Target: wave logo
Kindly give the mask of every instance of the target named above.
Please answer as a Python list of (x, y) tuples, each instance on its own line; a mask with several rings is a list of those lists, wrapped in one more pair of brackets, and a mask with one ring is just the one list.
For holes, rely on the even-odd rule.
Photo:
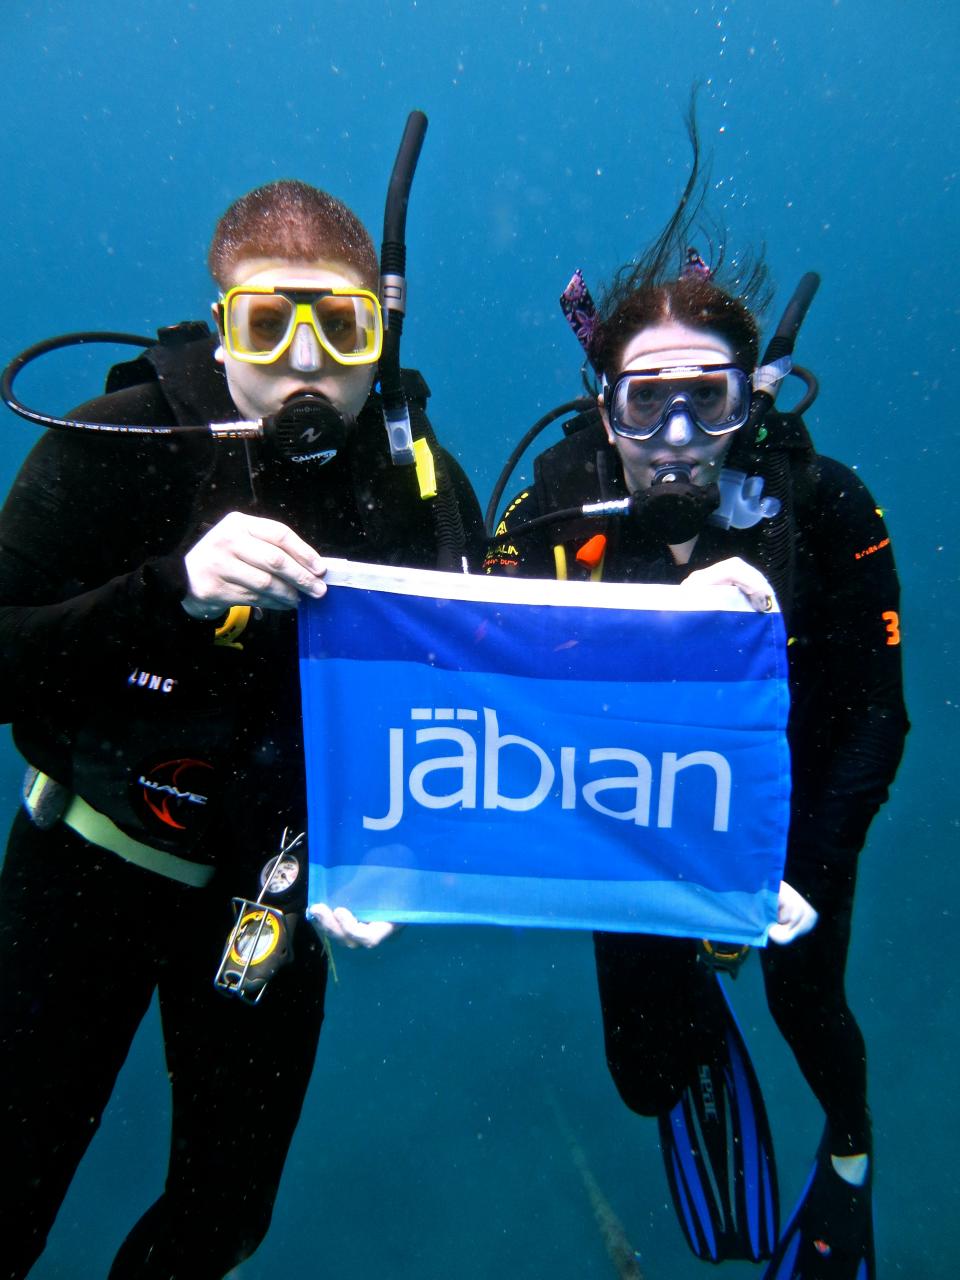
[(213, 779), (213, 766), (204, 761), (191, 758), (179, 758), (159, 762), (140, 772), (137, 778), (141, 803), (147, 812), (165, 826), (176, 831), (186, 831), (195, 817), (210, 801), (210, 785)]
[[(410, 721), (424, 726), (408, 730), (397, 726), (388, 729), (388, 810), (380, 816), (363, 816), (363, 828), (373, 831), (392, 830), (403, 820), (407, 798), (423, 809), (505, 810), (529, 814), (552, 799), (558, 799), (560, 810), (575, 810), (580, 803), (612, 819), (647, 827), (651, 825), (656, 792), (656, 827), (669, 829), (674, 824), (677, 778), (687, 770), (697, 770), (697, 779), (713, 787), (712, 830), (725, 833), (729, 827), (732, 772), (728, 758), (713, 750), (696, 750), (683, 755), (668, 751), (661, 752), (655, 783), (653, 762), (644, 753), (620, 746), (581, 748), (570, 746), (549, 748), (521, 735), (501, 733), (497, 711), (484, 706), (481, 712), (464, 708), (411, 708)], [(501, 771), (528, 789), (522, 794), (506, 794), (501, 785)], [(607, 772), (581, 784), (577, 779), (585, 764)], [(417, 762), (407, 770), (410, 747), (432, 749), (432, 755), (417, 751)], [(437, 784), (447, 779), (446, 790)]]

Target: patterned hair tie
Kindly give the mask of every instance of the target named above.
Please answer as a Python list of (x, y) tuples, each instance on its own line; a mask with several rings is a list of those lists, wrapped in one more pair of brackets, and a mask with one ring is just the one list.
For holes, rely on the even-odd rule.
[(714, 273), (697, 250), (693, 247), (687, 247), (686, 252), (686, 258), (680, 272), (680, 279), (695, 277), (706, 280), (711, 280)]
[(581, 271), (578, 268), (560, 297), (560, 304), (570, 326), (591, 363), (591, 347), (598, 319), (596, 305), (584, 281)]

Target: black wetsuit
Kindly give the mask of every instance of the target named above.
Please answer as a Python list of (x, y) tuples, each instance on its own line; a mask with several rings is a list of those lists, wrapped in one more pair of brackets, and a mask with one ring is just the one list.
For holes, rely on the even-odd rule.
[[(761, 954), (770, 1009), (829, 1120), (834, 1153), (870, 1150), (864, 1040), (845, 998), (844, 981), (858, 853), (898, 766), (908, 725), (902, 695), (898, 580), (883, 519), (867, 489), (847, 467), (812, 453), (795, 477), (791, 533), (790, 598), (786, 608), (791, 706), (789, 724), (792, 770), (791, 820), (785, 879), (813, 904), (821, 917), (812, 932), (786, 946), (769, 945)], [(643, 1115), (669, 1108), (687, 1082), (716, 1009), (708, 974), (697, 958), (694, 942), (628, 934), (596, 934), (595, 943), (608, 1065), (625, 1103)], [(592, 447), (584, 448), (571, 438), (537, 461), (538, 483), (515, 498), (487, 556), (487, 572), (543, 576), (556, 574), (553, 546), (561, 546), (570, 577), (589, 577), (591, 568), (576, 559), (592, 535), (604, 531), (603, 579), (675, 584), (697, 569), (734, 555), (763, 566), (763, 530), (704, 529), (688, 564), (676, 565), (668, 549), (627, 522), (543, 526), (511, 536), (511, 530), (545, 512), (597, 499), (597, 472), (620, 470), (596, 423)], [(551, 502), (543, 476), (561, 475), (565, 496)]]
[[(428, 503), (419, 499), (411, 469), (391, 468), (377, 402), (371, 397), (346, 450), (328, 465), (269, 463), (258, 450), (197, 437), (152, 440), (54, 432), (41, 438), (19, 474), (0, 518), (0, 659), (3, 665), (2, 711), (26, 760), (86, 800), (139, 843), (215, 869), (205, 888), (178, 882), (88, 843), (61, 822), (43, 831), (22, 811), (15, 820), (0, 880), (0, 1141), (8, 1177), (0, 1204), (1, 1276), (22, 1277), (38, 1257), (71, 1178), (97, 1126), (138, 1025), (157, 989), (174, 1104), (170, 1164), (165, 1192), (128, 1236), (110, 1274), (114, 1277), (220, 1277), (252, 1253), (267, 1231), (281, 1172), (308, 1083), (323, 1014), (326, 957), (311, 927), (300, 921), (293, 964), (278, 973), (256, 1008), (214, 991), (213, 980), (232, 919), (231, 896), (256, 897), (259, 871), (286, 827), (305, 827), (295, 612), (253, 614), (217, 644), (214, 624), (193, 621), (180, 606), (187, 587), (183, 553), (224, 514), (234, 509), (282, 520), (322, 552), (428, 567), (437, 564), (437, 537)], [(76, 416), (95, 421), (169, 423), (197, 412), (237, 418), (209, 342), (174, 357), (163, 382), (148, 381), (86, 405)], [(472, 549), (481, 536), (479, 508), (458, 465), (445, 459)]]

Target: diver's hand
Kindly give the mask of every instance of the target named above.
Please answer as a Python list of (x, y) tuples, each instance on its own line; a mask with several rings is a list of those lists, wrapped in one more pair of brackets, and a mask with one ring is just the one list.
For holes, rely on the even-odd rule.
[(385, 921), (365, 922), (360, 921), (345, 907), (332, 908), (321, 902), (308, 908), (307, 917), (319, 933), (334, 939), (351, 949), (361, 947), (369, 949), (375, 947), (401, 929), (401, 925)]
[(769, 929), (769, 940), (779, 945), (786, 945), (813, 929), (818, 919), (818, 914), (811, 904), (786, 882), (781, 881), (778, 903), (778, 921)]
[(774, 609), (775, 597), (772, 587), (760, 571), (739, 557), (733, 557), (702, 569), (694, 571), (683, 580), (681, 586), (699, 586), (732, 585), (738, 587), (756, 612), (770, 612)]
[(193, 619), (213, 619), (234, 605), (250, 605), (272, 610), (296, 608), (299, 591), (318, 599), (327, 591), (322, 578), (326, 566), (318, 553), (287, 526), (274, 520), (233, 512), (224, 517), (200, 539), (184, 558), (190, 588), (181, 605)]

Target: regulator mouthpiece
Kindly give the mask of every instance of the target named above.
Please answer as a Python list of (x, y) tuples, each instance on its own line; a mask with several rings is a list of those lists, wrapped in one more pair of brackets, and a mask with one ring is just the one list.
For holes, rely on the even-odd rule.
[(324, 464), (332, 460), (345, 444), (352, 419), (347, 417), (325, 396), (312, 392), (295, 394), (274, 414), (263, 420), (263, 435), (278, 456), (287, 462)]
[(691, 468), (687, 463), (662, 464), (655, 472), (650, 488), (633, 494), (631, 513), (645, 534), (671, 546), (685, 542), (698, 535), (704, 528), (709, 517), (719, 504), (720, 496), (717, 484), (701, 486), (692, 483)]
[(684, 483), (691, 484), (691, 467), (685, 463), (677, 464), (664, 464), (657, 468), (652, 479), (652, 486), (663, 484)]

